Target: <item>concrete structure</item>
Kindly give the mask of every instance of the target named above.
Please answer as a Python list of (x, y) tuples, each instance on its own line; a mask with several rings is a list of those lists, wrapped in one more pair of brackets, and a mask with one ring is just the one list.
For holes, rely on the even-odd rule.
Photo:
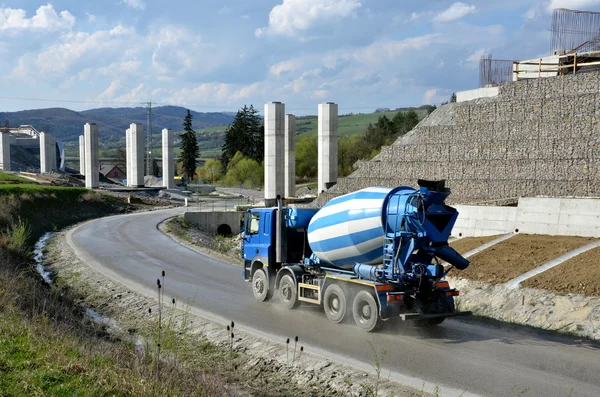
[(163, 186), (169, 189), (175, 189), (174, 172), (175, 163), (174, 160), (174, 155), (173, 132), (169, 129), (162, 129), (162, 168)]
[(85, 187), (89, 189), (94, 189), (99, 187), (99, 157), (98, 134), (98, 130), (95, 123), (86, 123), (84, 127), (85, 153)]
[(130, 133), (130, 129), (128, 128), (125, 135), (126, 141), (126, 146), (125, 150), (126, 158), (125, 170), (127, 177), (126, 179), (129, 180), (131, 169), (130, 160), (131, 162), (131, 150)]
[(11, 170), (11, 160), (10, 155), (11, 137), (8, 132), (0, 132), (0, 170), (9, 171)]
[(451, 103), (438, 108), (410, 132), (400, 138), (390, 146), (383, 147), (380, 154), (370, 161), (357, 162), (357, 171), (339, 180), (337, 185), (319, 199), (319, 204), (333, 197), (371, 186), (416, 186), (417, 179), (445, 179), (452, 192), (450, 203), (475, 204), (499, 204), (516, 203), (519, 197), (600, 197), (600, 121), (598, 110), (600, 106), (600, 71), (589, 72), (537, 79), (528, 79), (500, 84), (498, 96), (459, 103)]
[(265, 206), (275, 206), (277, 195), (284, 196), (285, 171), (284, 162), (285, 140), (285, 105), (280, 102), (271, 102), (264, 105), (264, 128), (265, 132), (264, 141), (264, 166), (265, 172), (264, 182)]
[[(560, 59), (560, 55), (553, 55), (545, 57), (515, 62), (513, 65), (513, 81), (521, 80), (523, 79), (553, 77), (558, 76), (558, 70)], [(550, 70), (545, 72), (544, 70)]]
[(143, 125), (136, 123), (132, 123), (127, 131), (128, 139), (126, 137), (126, 142), (127, 148), (126, 152), (127, 160), (127, 186), (132, 187), (144, 187), (144, 140)]
[(531, 234), (562, 235), (592, 237), (600, 237), (600, 199), (582, 198), (520, 198), (517, 207), (454, 205), (459, 212), (459, 216), (451, 234), (456, 237), (460, 236), (464, 237), (494, 235), (515, 232)]
[(45, 132), (40, 132), (40, 173), (48, 173), (53, 170), (57, 169), (56, 160), (56, 141), (54, 137), (50, 134)]
[(493, 97), (498, 96), (499, 92), (499, 87), (486, 87), (484, 88), (480, 88), (472, 90), (462, 91), (456, 93), (456, 102), (464, 102), (476, 99), (483, 98)]
[(186, 220), (197, 225), (203, 229), (211, 233), (226, 235), (237, 234), (241, 231), (241, 226), (245, 216), (245, 211), (237, 211), (195, 212), (187, 211), (184, 216)]
[(80, 136), (79, 137), (79, 164), (80, 174), (85, 176), (85, 139), (83, 135), (82, 135)]
[(285, 118), (284, 157), (285, 180), (284, 183), (284, 197), (289, 198), (294, 197), (296, 193), (296, 158), (295, 154), (296, 140), (296, 119), (294, 115), (288, 114)]
[(324, 192), (337, 183), (338, 173), (338, 105), (331, 102), (327, 102), (319, 105), (318, 110), (318, 193)]

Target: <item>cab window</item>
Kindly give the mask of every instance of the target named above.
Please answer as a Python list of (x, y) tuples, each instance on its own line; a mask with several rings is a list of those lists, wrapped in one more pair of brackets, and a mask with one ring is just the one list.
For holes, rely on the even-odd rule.
[(259, 230), (260, 218), (260, 213), (251, 213), (250, 216), (246, 233), (247, 235), (251, 235), (258, 234)]

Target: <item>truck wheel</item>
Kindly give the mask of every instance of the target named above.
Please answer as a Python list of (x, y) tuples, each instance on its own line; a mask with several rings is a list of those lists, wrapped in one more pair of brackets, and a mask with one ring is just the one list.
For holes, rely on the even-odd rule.
[(329, 320), (335, 323), (340, 323), (344, 319), (346, 312), (347, 307), (346, 303), (346, 299), (345, 295), (343, 291), (339, 286), (335, 284), (331, 284), (325, 291), (324, 296), (324, 309), (325, 313)]
[(288, 309), (292, 309), (296, 307), (298, 303), (298, 297), (296, 285), (294, 281), (290, 275), (286, 274), (281, 278), (279, 286), (279, 293), (280, 301), (284, 307)]
[(269, 283), (265, 272), (263, 268), (255, 270), (252, 279), (252, 288), (254, 296), (257, 301), (262, 302), (270, 299), (272, 291), (269, 288)]
[(363, 290), (357, 293), (353, 301), (353, 316), (356, 324), (363, 330), (370, 332), (376, 329), (380, 325), (378, 307), (375, 299), (372, 294), (367, 291)]

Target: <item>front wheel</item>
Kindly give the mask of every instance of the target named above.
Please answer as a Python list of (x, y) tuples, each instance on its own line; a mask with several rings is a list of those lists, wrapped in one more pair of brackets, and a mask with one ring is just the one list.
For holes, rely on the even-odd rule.
[(378, 328), (381, 322), (379, 320), (379, 315), (377, 303), (372, 294), (367, 291), (363, 290), (357, 293), (353, 302), (353, 315), (356, 325), (364, 331), (370, 332)]
[(298, 297), (296, 285), (294, 281), (290, 275), (286, 274), (281, 278), (279, 288), (279, 295), (280, 301), (284, 307), (288, 309), (292, 309), (296, 307), (298, 303)]
[(270, 299), (271, 295), (271, 291), (269, 288), (269, 284), (267, 276), (263, 268), (255, 270), (255, 271), (252, 277), (252, 288), (254, 297), (257, 301), (262, 302)]

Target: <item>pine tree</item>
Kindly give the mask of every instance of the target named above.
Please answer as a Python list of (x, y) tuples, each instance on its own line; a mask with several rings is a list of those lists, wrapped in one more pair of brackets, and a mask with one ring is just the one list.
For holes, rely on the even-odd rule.
[(187, 110), (187, 114), (183, 121), (184, 132), (181, 136), (181, 152), (178, 161), (182, 163), (183, 175), (188, 181), (192, 181), (196, 171), (196, 159), (200, 154), (197, 140), (196, 133), (192, 128), (192, 116), (189, 110)]
[(262, 124), (260, 116), (257, 115), (258, 111), (251, 104), (248, 108), (245, 104), (244, 107), (238, 111), (232, 123), (228, 128), (225, 135), (224, 143), (222, 147), (222, 156), (221, 160), (224, 168), (226, 169), (229, 162), (239, 150), (245, 156), (260, 163), (263, 161), (264, 153), (264, 127)]

